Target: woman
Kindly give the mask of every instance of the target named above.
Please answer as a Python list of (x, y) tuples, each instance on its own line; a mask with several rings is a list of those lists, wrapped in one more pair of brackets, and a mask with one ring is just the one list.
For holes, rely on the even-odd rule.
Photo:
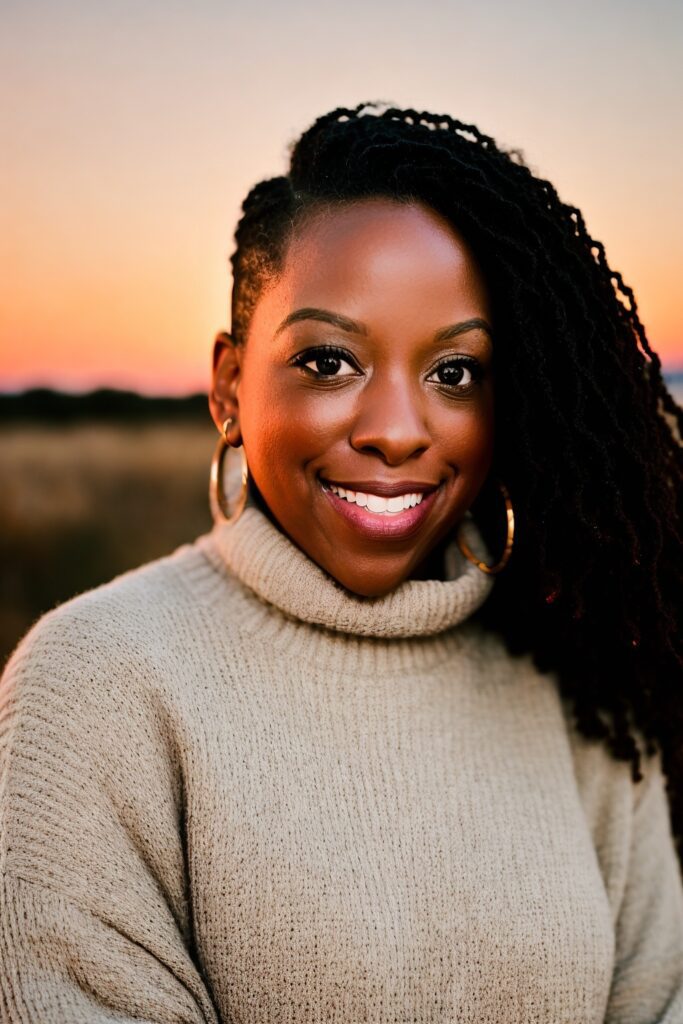
[(666, 390), (628, 290), (574, 209), (489, 137), (448, 117), (362, 105), (321, 117), (294, 146), (288, 175), (258, 184), (246, 199), (236, 235), (231, 333), (217, 338), (210, 406), (221, 436), (212, 472), (213, 532), (48, 614), (27, 635), (9, 663), (2, 685), (3, 1018), (9, 1021), (300, 1022), (666, 1022), (683, 1021), (683, 889), (673, 836), (680, 834), (680, 549), (681, 414)]

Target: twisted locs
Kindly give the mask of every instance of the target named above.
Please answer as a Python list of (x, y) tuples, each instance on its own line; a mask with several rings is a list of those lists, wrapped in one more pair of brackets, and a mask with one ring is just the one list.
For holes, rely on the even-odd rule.
[[(669, 788), (674, 832), (683, 859), (683, 661), (680, 595), (683, 591), (683, 551), (681, 521), (683, 414), (664, 385), (660, 360), (649, 344), (632, 290), (608, 264), (603, 244), (590, 237), (580, 210), (561, 201), (551, 183), (532, 174), (519, 150), (505, 150), (478, 128), (445, 115), (366, 102), (324, 114), (292, 145), (288, 173), (257, 184), (247, 196), (235, 237), (232, 330), (237, 344), (246, 344), (254, 307), (267, 280), (281, 270), (290, 238), (305, 218), (338, 205), (373, 197), (428, 205), (466, 237), (480, 265), (494, 301), (497, 438), (494, 459), (497, 475), (506, 481), (515, 509), (515, 551), (479, 614), (486, 626), (499, 632), (512, 653), (531, 651), (540, 671), (555, 670), (582, 734), (604, 741), (615, 758), (630, 762), (634, 780), (641, 778), (641, 754), (660, 750)], [(484, 505), (479, 518), (487, 540), (495, 547), (501, 525), (487, 523)]]

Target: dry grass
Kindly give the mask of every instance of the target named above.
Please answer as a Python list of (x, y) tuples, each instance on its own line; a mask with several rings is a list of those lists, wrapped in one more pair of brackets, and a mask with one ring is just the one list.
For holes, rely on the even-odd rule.
[(207, 496), (209, 467), (217, 433), (210, 421), (205, 424), (133, 425), (82, 424), (71, 426), (5, 426), (0, 432), (0, 578), (0, 666), (31, 623), (47, 609), (124, 571), (166, 553), (211, 527)]

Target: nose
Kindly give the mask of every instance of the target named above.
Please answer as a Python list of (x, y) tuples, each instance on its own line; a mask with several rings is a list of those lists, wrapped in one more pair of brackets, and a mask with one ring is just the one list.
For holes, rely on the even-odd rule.
[(391, 378), (378, 374), (362, 390), (349, 441), (355, 450), (378, 455), (389, 465), (399, 465), (411, 457), (420, 454), (428, 448), (431, 441), (417, 381), (395, 376)]

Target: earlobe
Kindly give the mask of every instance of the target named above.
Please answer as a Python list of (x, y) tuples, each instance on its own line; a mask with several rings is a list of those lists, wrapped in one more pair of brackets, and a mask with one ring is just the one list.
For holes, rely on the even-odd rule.
[(209, 397), (209, 406), (212, 417), (219, 431), (222, 432), (223, 424), (228, 418), (232, 419), (232, 434), (238, 429), (239, 416), (237, 390), (240, 372), (240, 360), (236, 345), (228, 332), (220, 332), (216, 337), (213, 350), (213, 359), (212, 382)]

